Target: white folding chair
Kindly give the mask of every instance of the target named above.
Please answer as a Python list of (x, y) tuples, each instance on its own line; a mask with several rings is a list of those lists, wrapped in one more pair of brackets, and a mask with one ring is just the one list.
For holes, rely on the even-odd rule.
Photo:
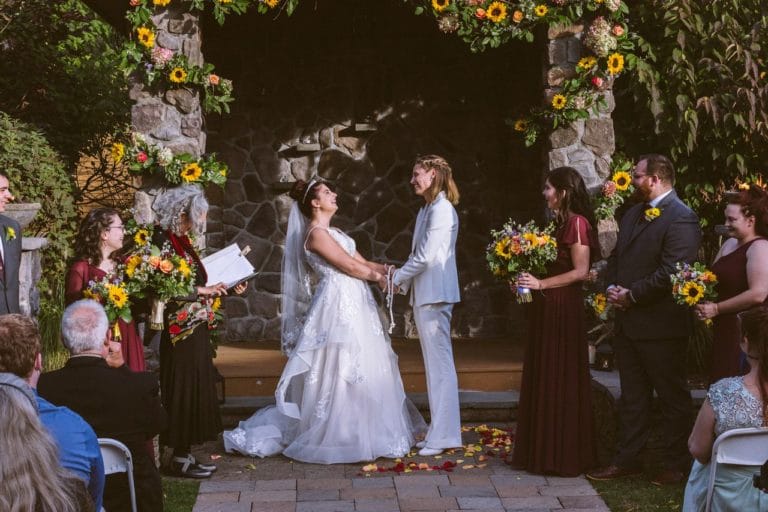
[(768, 460), (768, 428), (764, 427), (744, 428), (729, 430), (721, 434), (714, 442), (710, 464), (710, 472), (707, 489), (705, 512), (710, 512), (714, 488), (716, 471), (719, 464), (729, 464), (749, 466), (760, 466)]
[(98, 441), (102, 456), (106, 475), (115, 473), (126, 472), (128, 481), (132, 512), (137, 512), (137, 508), (134, 483), (133, 474), (133, 465), (131, 453), (127, 446), (117, 440), (109, 438), (99, 438)]

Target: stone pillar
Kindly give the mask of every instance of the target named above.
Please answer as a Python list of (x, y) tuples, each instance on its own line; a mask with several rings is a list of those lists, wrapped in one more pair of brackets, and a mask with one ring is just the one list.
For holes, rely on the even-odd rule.
[[(132, 127), (134, 131), (143, 135), (150, 143), (170, 149), (175, 154), (188, 153), (198, 158), (205, 152), (206, 136), (203, 130), (203, 115), (199, 92), (192, 88), (183, 88), (154, 91), (145, 87), (141, 82), (133, 80), (129, 96), (134, 102), (132, 109)], [(163, 49), (184, 54), (192, 65), (202, 65), (201, 38), (199, 26), (199, 17), (188, 12), (180, 4), (172, 3), (167, 9), (159, 11), (151, 18), (156, 27), (155, 46), (152, 52), (159, 52)], [(136, 193), (135, 205), (137, 221), (143, 223), (151, 222), (155, 219), (150, 206), (161, 185), (151, 181), (142, 184), (142, 190)]]
[(42, 275), (41, 252), (48, 244), (48, 239), (40, 237), (22, 237), (22, 252), (19, 273), (20, 297), (20, 312), (26, 316), (37, 317), (40, 306), (39, 290), (36, 285), (40, 280)]
[[(615, 140), (611, 113), (614, 107), (613, 95), (609, 85), (602, 93), (606, 101), (607, 107), (586, 120), (580, 120), (568, 126), (560, 127), (552, 132), (549, 137), (548, 165), (550, 170), (562, 166), (572, 166), (581, 173), (589, 190), (596, 190), (609, 175), (611, 158), (615, 148)], [(548, 38), (545, 84), (546, 88), (545, 94), (548, 104), (566, 79), (573, 77), (576, 73), (575, 67), (582, 55), (582, 36), (585, 28), (583, 24), (549, 29)]]

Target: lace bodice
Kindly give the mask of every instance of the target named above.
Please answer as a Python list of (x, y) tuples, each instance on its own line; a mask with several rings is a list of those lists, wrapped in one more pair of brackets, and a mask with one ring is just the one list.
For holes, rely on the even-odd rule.
[[(309, 264), (321, 279), (329, 276), (342, 274), (344, 273), (328, 262), (322, 257), (307, 249), (305, 244), (305, 253)], [(333, 228), (326, 230), (331, 236), (350, 256), (354, 256), (356, 252), (356, 243), (353, 239), (338, 229)], [(324, 229), (322, 228), (314, 228), (317, 229)]]
[(763, 426), (763, 406), (760, 400), (751, 394), (744, 385), (742, 377), (732, 377), (720, 380), (711, 386), (707, 395), (715, 413), (715, 433), (717, 437), (724, 432), (731, 429)]

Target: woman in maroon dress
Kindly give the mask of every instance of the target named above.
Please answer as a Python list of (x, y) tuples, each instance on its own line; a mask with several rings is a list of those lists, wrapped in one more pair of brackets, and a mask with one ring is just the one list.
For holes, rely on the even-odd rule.
[[(70, 267), (67, 274), (65, 299), (67, 305), (84, 297), (83, 292), (88, 289), (90, 281), (99, 281), (107, 275), (118, 277), (115, 273), (117, 268), (119, 251), (123, 246), (124, 230), (122, 221), (117, 210), (110, 208), (95, 208), (89, 212), (80, 225), (75, 247), (75, 260)], [(124, 360), (132, 371), (145, 371), (143, 344), (139, 337), (134, 323), (118, 319), (119, 339), (113, 339), (120, 342)], [(117, 333), (111, 328), (110, 333)]]
[(582, 178), (572, 167), (559, 167), (547, 176), (543, 192), (548, 208), (556, 213), (558, 253), (557, 260), (549, 265), (546, 278), (537, 278), (527, 273), (521, 274), (516, 284), (536, 290), (529, 314), (529, 335), (524, 364), (513, 459), (514, 465), (534, 473), (575, 476), (594, 466), (595, 448), (584, 300), (581, 283), (587, 278), (592, 258), (599, 254), (590, 199)]
[(728, 203), (725, 209), (725, 223), (730, 237), (722, 245), (711, 268), (718, 278), (716, 289), (719, 301), (703, 303), (696, 307), (696, 314), (701, 319), (713, 319), (713, 339), (710, 375), (710, 384), (726, 377), (744, 375), (748, 370), (747, 363), (740, 348), (741, 337), (736, 314), (764, 302), (768, 296), (768, 213), (768, 194), (760, 187), (753, 185), (748, 189), (728, 195)]

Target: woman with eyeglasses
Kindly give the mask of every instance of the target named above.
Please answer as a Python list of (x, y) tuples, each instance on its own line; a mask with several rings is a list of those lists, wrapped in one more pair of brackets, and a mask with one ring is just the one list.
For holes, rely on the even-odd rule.
[[(108, 275), (119, 280), (118, 269), (120, 252), (123, 247), (124, 235), (123, 223), (117, 210), (111, 208), (99, 207), (90, 211), (82, 221), (76, 239), (74, 260), (67, 273), (66, 288), (66, 305), (84, 298), (84, 292), (88, 290), (90, 281), (99, 281)], [(110, 329), (110, 334), (121, 346), (122, 358), (132, 371), (145, 371), (143, 344), (138, 335), (134, 321), (128, 322), (118, 318), (117, 329)], [(116, 366), (122, 364), (116, 355), (110, 364)]]

